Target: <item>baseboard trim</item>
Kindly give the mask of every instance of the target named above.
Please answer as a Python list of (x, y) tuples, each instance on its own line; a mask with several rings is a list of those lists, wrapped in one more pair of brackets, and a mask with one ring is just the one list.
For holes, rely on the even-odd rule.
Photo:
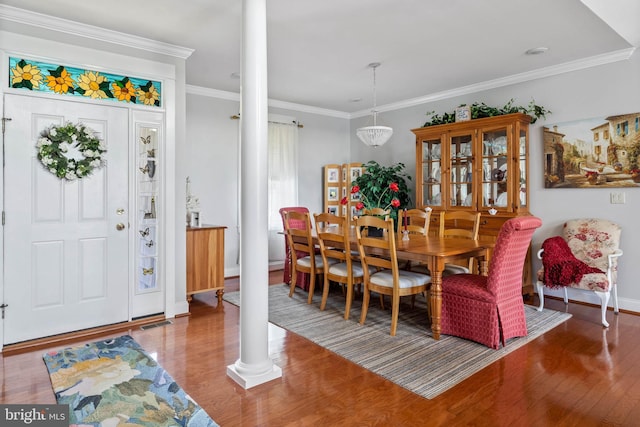
[(124, 322), (62, 334), (11, 344), (7, 345), (2, 348), (2, 356), (8, 356), (48, 348), (53, 346), (64, 345), (76, 341), (97, 338), (101, 336), (134, 329), (144, 325), (155, 323), (166, 319), (163, 314), (151, 316), (139, 319), (128, 322)]
[[(568, 298), (568, 304), (576, 304), (595, 308), (600, 309), (600, 304), (598, 303)], [(619, 307), (619, 312), (632, 315), (640, 316), (640, 311), (636, 311)], [(564, 301), (564, 296), (548, 295), (544, 294), (545, 299), (550, 299), (560, 301)], [(611, 304), (610, 300), (606, 310), (613, 312), (614, 308)], [(532, 302), (530, 305), (538, 306), (539, 302)], [(536, 292), (536, 298), (538, 295)]]

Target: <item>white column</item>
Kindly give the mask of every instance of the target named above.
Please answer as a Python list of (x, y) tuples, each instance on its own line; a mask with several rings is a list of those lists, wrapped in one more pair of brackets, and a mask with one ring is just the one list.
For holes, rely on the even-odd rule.
[(246, 389), (282, 376), (282, 371), (270, 358), (268, 352), (268, 198), (267, 174), (268, 159), (267, 154), (268, 128), (266, 0), (243, 0), (241, 107), (241, 167), (240, 270), (240, 357), (234, 364), (227, 367), (227, 374)]

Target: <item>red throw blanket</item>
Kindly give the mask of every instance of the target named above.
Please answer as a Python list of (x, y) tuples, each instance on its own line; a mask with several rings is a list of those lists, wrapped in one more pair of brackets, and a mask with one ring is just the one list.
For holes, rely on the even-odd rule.
[(605, 273), (599, 269), (588, 265), (574, 256), (564, 238), (557, 236), (545, 240), (542, 245), (543, 252), (542, 257), (542, 261), (544, 269), (544, 282), (547, 287), (556, 288), (563, 286), (567, 286), (573, 283), (579, 283), (584, 274), (595, 273)]

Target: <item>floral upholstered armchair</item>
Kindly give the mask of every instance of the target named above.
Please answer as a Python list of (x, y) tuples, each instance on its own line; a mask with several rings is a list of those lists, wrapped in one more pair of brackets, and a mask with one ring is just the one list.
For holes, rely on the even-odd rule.
[(543, 287), (564, 288), (564, 302), (568, 305), (568, 297), (567, 288), (576, 289), (595, 292), (601, 300), (601, 314), (603, 326), (608, 328), (609, 324), (606, 320), (607, 305), (611, 294), (613, 294), (614, 313), (618, 314), (617, 286), (617, 260), (623, 253), (619, 247), (621, 232), (621, 228), (616, 224), (608, 220), (602, 219), (587, 218), (568, 220), (563, 227), (563, 235), (546, 239), (538, 253), (538, 258), (542, 260), (543, 266), (538, 272), (536, 285), (540, 301), (538, 311), (542, 311), (544, 304)]

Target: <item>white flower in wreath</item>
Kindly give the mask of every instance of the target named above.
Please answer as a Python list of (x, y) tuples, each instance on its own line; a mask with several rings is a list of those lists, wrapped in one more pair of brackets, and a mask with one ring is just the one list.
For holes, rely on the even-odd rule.
[(60, 178), (70, 181), (90, 175), (94, 170), (100, 168), (105, 164), (103, 156), (106, 152), (106, 148), (103, 142), (96, 137), (94, 131), (79, 123), (75, 124), (68, 123), (62, 126), (52, 126), (42, 131), (41, 135), (36, 144), (38, 158), (46, 169)]
[(42, 165), (48, 166), (52, 164), (53, 163), (53, 159), (50, 157), (45, 157), (40, 161), (44, 164)]

